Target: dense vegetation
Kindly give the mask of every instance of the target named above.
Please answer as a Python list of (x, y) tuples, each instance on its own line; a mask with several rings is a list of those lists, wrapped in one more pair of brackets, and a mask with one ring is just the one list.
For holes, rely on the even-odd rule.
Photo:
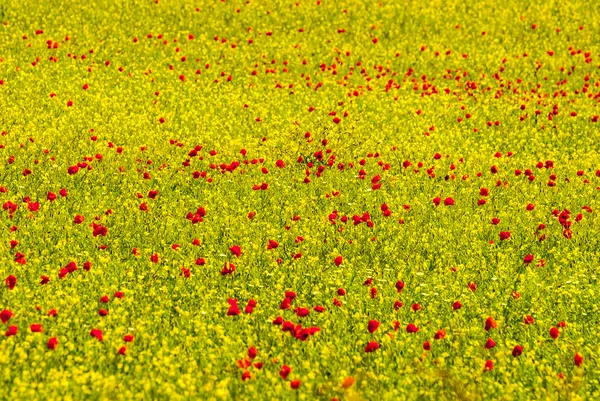
[(0, 5), (0, 278), (6, 282), (0, 290), (0, 375), (5, 399), (316, 399), (579, 400), (600, 398), (598, 303), (600, 160), (600, 14), (592, 1), (335, 1), (80, 1), (46, 2), (4, 0)]

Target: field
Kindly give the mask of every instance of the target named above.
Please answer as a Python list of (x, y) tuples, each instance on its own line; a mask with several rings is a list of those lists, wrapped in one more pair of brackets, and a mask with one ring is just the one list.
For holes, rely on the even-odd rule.
[(5, 0), (0, 2), (0, 352), (1, 399), (340, 400), (600, 400), (598, 271), (600, 256), (600, 8), (592, 1), (508, 1), (208, 0), (41, 1)]

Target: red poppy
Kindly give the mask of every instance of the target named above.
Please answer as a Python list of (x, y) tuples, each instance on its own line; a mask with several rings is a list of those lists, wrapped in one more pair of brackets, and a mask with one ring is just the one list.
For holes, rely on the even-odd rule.
[(574, 360), (574, 364), (578, 367), (580, 367), (582, 364), (584, 359), (583, 356), (578, 353), (575, 353)]
[(14, 315), (10, 310), (2, 310), (0, 313), (0, 319), (4, 324), (8, 322)]
[(289, 366), (285, 365), (284, 364), (280, 370), (279, 375), (280, 375), (282, 379), (286, 379), (291, 372), (291, 368)]
[(304, 317), (309, 315), (310, 311), (309, 309), (302, 307), (298, 307), (293, 311), (300, 317)]
[(485, 322), (485, 327), (483, 328), (487, 331), (488, 331), (493, 328), (496, 329), (497, 327), (497, 323), (493, 317), (488, 317)]
[(56, 337), (53, 337), (49, 339), (47, 343), (47, 348), (50, 350), (54, 350), (56, 349), (58, 345), (58, 341)]
[(91, 336), (97, 339), (101, 342), (103, 339), (103, 334), (101, 330), (99, 329), (92, 329), (90, 333)]
[(521, 355), (523, 351), (523, 347), (519, 345), (515, 345), (515, 346), (512, 351), (512, 355), (513, 357), (517, 357)]
[(240, 257), (242, 253), (241, 248), (239, 245), (235, 245), (229, 248), (229, 249), (232, 254), (237, 257)]
[(374, 333), (378, 328), (380, 324), (377, 320), (369, 320), (367, 328), (369, 332), (370, 333)]
[(14, 288), (17, 282), (17, 278), (13, 275), (9, 275), (6, 279), (5, 282), (6, 286), (10, 289), (9, 290), (15, 289)]
[(228, 302), (230, 306), (227, 313), (227, 316), (235, 316), (240, 314), (240, 311), (237, 303), (237, 299), (228, 298)]
[(221, 271), (221, 275), (224, 276), (231, 274), (236, 270), (236, 266), (234, 264), (227, 262), (226, 261)]
[(364, 352), (369, 353), (373, 352), (381, 347), (380, 346), (376, 341), (370, 341), (366, 346), (364, 350)]

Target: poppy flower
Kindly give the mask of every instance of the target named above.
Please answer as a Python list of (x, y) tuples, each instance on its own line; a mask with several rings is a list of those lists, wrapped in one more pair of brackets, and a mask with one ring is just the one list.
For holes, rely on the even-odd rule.
[(397, 281), (395, 285), (395, 289), (396, 288), (398, 292), (402, 292), (403, 288), (404, 290), (405, 284), (401, 281)]
[(343, 260), (342, 256), (337, 256), (334, 260), (334, 262), (336, 266), (340, 266), (342, 264)]
[(279, 247), (279, 245), (276, 241), (272, 240), (268, 240), (267, 250), (268, 249), (275, 249)]
[(525, 256), (523, 262), (525, 264), (529, 264), (533, 261), (534, 257), (532, 254), (529, 254)]
[(449, 197), (444, 200), (444, 205), (447, 206), (453, 206), (455, 203), (453, 198)]
[(364, 350), (364, 352), (369, 353), (373, 352), (381, 347), (379, 345), (376, 341), (370, 341), (366, 346)]
[(310, 310), (306, 308), (302, 307), (298, 307), (293, 311), (295, 312), (297, 316), (302, 317), (308, 316), (310, 312)]
[(280, 309), (282, 310), (286, 310), (290, 308), (292, 300), (289, 298), (287, 297), (283, 299), (280, 305)]
[(254, 359), (257, 355), (257, 351), (255, 347), (250, 347), (248, 350), (248, 356), (250, 359)]
[(242, 253), (241, 248), (239, 245), (235, 245), (229, 248), (229, 249), (233, 256), (240, 257)]
[(103, 334), (101, 330), (99, 329), (92, 329), (90, 333), (91, 336), (97, 339), (101, 342), (103, 339)]
[(301, 385), (301, 381), (298, 379), (297, 379), (290, 382), (290, 385), (292, 389), (298, 389)]
[(124, 346), (123, 346), (119, 348), (118, 353), (120, 355), (125, 355), (127, 350), (128, 349)]
[(490, 316), (485, 321), (485, 331), (491, 331), (489, 330), (494, 329), (498, 328), (498, 324), (494, 318)]
[(549, 332), (550, 336), (554, 339), (556, 339), (558, 338), (560, 334), (559, 330), (555, 327), (552, 327)]
[(441, 198), (437, 197), (435, 197), (432, 201), (435, 206), (439, 206), (440, 202), (441, 202)]
[(107, 227), (103, 226), (104, 225), (97, 224), (93, 222), (92, 225), (93, 231), (93, 235), (94, 237), (101, 236), (106, 236), (107, 234)]
[(489, 360), (488, 359), (485, 363), (484, 367), (484, 371), (490, 371), (494, 369), (493, 361)]
[(14, 315), (10, 310), (2, 310), (0, 313), (0, 319), (4, 324), (8, 322)]
[(409, 323), (406, 327), (406, 332), (409, 333), (415, 333), (419, 331), (419, 328), (415, 325), (413, 323)]
[(355, 382), (355, 379), (351, 376), (344, 378), (342, 385), (343, 388), (348, 389), (348, 388), (352, 387)]
[(13, 275), (10, 275), (6, 278), (5, 283), (9, 290), (15, 289), (14, 288), (17, 282), (17, 278)]
[(455, 301), (452, 305), (453, 310), (457, 310), (463, 307), (462, 306), (462, 305), (460, 301)]
[(53, 337), (49, 339), (47, 343), (47, 348), (50, 350), (54, 350), (56, 349), (58, 345), (58, 341), (56, 337)]
[(18, 327), (13, 325), (8, 328), (8, 329), (5, 333), (5, 334), (7, 337), (16, 335), (18, 331)]
[(439, 340), (445, 338), (446, 334), (446, 331), (442, 329), (439, 329), (434, 336), (435, 341), (436, 340)]
[(256, 307), (257, 303), (255, 300), (251, 299), (250, 299), (247, 304), (245, 308), (245, 313), (248, 314), (252, 313), (254, 308)]
[(24, 265), (26, 264), (26, 260), (25, 255), (19, 252), (18, 251), (15, 255), (15, 262), (20, 264)]
[(528, 325), (534, 323), (534, 318), (532, 316), (528, 315), (524, 317), (524, 323)]
[(431, 343), (429, 341), (425, 341), (423, 345), (423, 349), (426, 351), (430, 351), (431, 349)]
[(512, 355), (513, 357), (517, 357), (521, 355), (523, 351), (523, 347), (519, 345), (515, 345), (515, 346), (512, 351)]
[(367, 328), (369, 332), (370, 333), (374, 333), (378, 328), (380, 324), (377, 320), (369, 320)]
[(133, 342), (134, 338), (134, 336), (130, 334), (129, 335), (125, 335), (123, 338), (123, 341), (128, 342)]
[(584, 359), (583, 356), (578, 353), (575, 353), (574, 360), (574, 364), (578, 367), (580, 367), (582, 364)]
[(485, 347), (486, 349), (490, 349), (496, 346), (496, 344), (493, 339), (489, 338), (488, 338), (486, 342)]
[(506, 240), (510, 238), (510, 232), (506, 231), (502, 231), (504, 232), (500, 232), (499, 237), (501, 241)]
[(285, 365), (283, 365), (279, 373), (280, 377), (285, 380), (291, 372), (291, 368), (289, 366)]
[(230, 306), (227, 312), (227, 316), (236, 316), (240, 314), (240, 311), (237, 303), (237, 299), (228, 298), (228, 302)]

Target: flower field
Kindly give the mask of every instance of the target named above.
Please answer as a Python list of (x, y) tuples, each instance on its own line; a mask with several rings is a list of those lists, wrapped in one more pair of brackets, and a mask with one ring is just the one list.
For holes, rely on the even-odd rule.
[(217, 0), (108, 0), (49, 2), (0, 1), (0, 370), (2, 399), (337, 400), (600, 400), (598, 265), (600, 253), (600, 9), (590, 1), (501, 1)]

